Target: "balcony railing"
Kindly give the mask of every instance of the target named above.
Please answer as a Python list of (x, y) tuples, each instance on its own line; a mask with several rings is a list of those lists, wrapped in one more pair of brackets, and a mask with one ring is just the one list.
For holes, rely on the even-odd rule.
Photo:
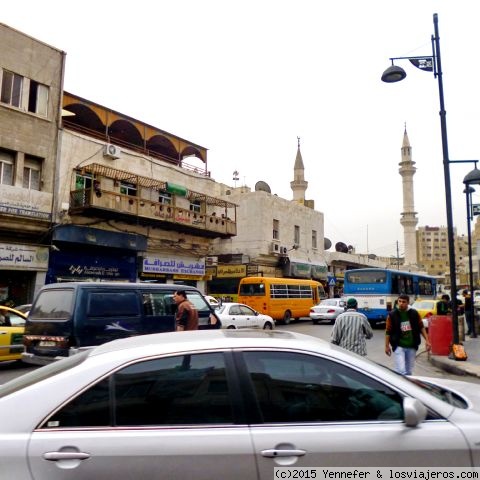
[(199, 235), (202, 231), (204, 236), (226, 238), (236, 235), (236, 222), (225, 215), (218, 215), (214, 212), (204, 214), (183, 208), (117, 192), (103, 190), (98, 192), (92, 188), (70, 191), (70, 213), (91, 213), (97, 216), (107, 216), (111, 218), (123, 217), (127, 219), (135, 218), (145, 224), (156, 224), (161, 228), (188, 232)]

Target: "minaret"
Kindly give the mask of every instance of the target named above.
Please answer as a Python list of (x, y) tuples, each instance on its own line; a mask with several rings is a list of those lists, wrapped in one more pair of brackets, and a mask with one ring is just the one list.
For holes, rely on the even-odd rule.
[(417, 265), (417, 251), (416, 226), (418, 222), (414, 206), (414, 198), (413, 177), (416, 171), (415, 163), (412, 159), (412, 150), (409, 141), (405, 124), (405, 128), (401, 153), (402, 160), (399, 164), (399, 172), (402, 177), (403, 193), (403, 212), (401, 216), (400, 222), (404, 229), (405, 257), (405, 265)]
[(297, 137), (298, 145), (294, 168), (294, 181), (290, 182), (291, 188), (293, 192), (293, 200), (302, 203), (305, 201), (305, 193), (308, 186), (308, 182), (304, 178), (304, 168), (302, 156), (300, 150), (300, 137)]

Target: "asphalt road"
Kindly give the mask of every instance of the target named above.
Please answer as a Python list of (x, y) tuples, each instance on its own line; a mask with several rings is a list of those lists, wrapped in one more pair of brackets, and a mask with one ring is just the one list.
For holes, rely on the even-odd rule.
[[(428, 360), (426, 352), (420, 347), (414, 372), (414, 374), (420, 376), (449, 378), (462, 380), (480, 384), (480, 379), (466, 376), (459, 376), (445, 372), (431, 364)], [(367, 341), (367, 357), (376, 362), (393, 369), (393, 359), (385, 355), (384, 350), (384, 331), (383, 326), (378, 326), (374, 331), (374, 337)], [(322, 323), (314, 326), (310, 321), (305, 319), (288, 325), (277, 325), (277, 329), (290, 330), (318, 337), (329, 341), (332, 327), (329, 323)], [(0, 362), (0, 384), (4, 383), (27, 372), (34, 370), (38, 367), (27, 365), (20, 362)]]

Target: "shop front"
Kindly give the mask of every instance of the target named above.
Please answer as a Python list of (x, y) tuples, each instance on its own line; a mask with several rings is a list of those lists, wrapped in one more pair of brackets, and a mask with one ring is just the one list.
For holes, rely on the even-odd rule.
[(87, 227), (69, 225), (57, 227), (52, 236), (53, 251), (51, 251), (46, 283), (81, 281), (104, 281), (137, 282), (137, 255), (139, 251), (145, 251), (147, 247), (146, 237), (141, 235), (109, 231)]
[(0, 304), (16, 306), (32, 302), (35, 294), (45, 283), (45, 278), (48, 266), (49, 254), (49, 249), (45, 246), (10, 243), (2, 243), (0, 245)]

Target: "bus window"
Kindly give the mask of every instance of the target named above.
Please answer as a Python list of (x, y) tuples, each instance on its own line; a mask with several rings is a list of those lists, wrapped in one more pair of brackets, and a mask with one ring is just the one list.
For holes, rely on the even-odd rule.
[(241, 283), (240, 285), (240, 289), (239, 293), (240, 295), (249, 296), (264, 296), (265, 294), (265, 285), (262, 283)]

